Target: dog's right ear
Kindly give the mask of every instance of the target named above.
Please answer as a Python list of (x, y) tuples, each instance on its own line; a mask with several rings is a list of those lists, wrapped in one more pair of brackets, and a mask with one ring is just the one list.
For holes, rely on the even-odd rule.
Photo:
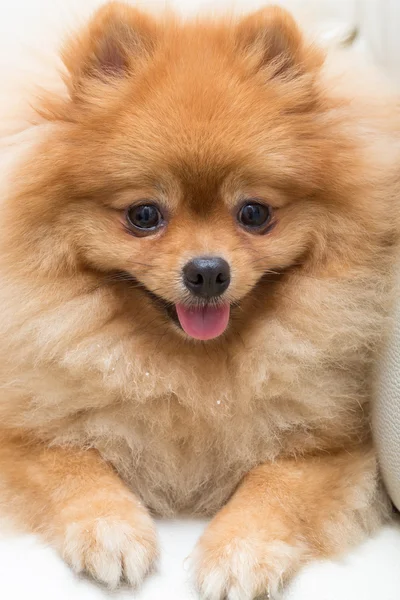
[(67, 43), (62, 52), (62, 58), (68, 72), (68, 86), (73, 97), (79, 96), (80, 92), (84, 92), (85, 86), (96, 81), (111, 82), (135, 72), (153, 52), (156, 45), (158, 35), (156, 23), (151, 17), (129, 5), (118, 2), (110, 2), (97, 11), (85, 29)]
[(282, 76), (286, 78), (293, 78), (307, 70), (311, 70), (321, 65), (322, 57), (320, 51), (306, 43), (300, 30), (295, 20), (288, 11), (278, 6), (270, 5), (246, 16), (239, 22), (236, 33), (238, 46), (242, 53), (249, 58), (249, 62), (257, 70), (268, 69), (270, 76)]

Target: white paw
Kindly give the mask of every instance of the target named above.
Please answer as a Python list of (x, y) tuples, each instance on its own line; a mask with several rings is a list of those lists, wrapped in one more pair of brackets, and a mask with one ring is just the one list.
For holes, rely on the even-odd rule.
[(140, 584), (153, 565), (157, 557), (157, 543), (155, 530), (150, 518), (142, 516), (139, 524), (132, 523), (126, 520), (113, 517), (102, 517), (95, 519), (87, 519), (70, 523), (65, 530), (62, 552), (64, 558), (77, 573), (85, 571), (97, 580), (111, 588), (115, 588), (123, 581), (133, 586)]
[(248, 538), (237, 538), (223, 544), (213, 543), (209, 539), (205, 544), (201, 539), (192, 556), (192, 564), (196, 584), (202, 599), (207, 600), (253, 600), (258, 597), (267, 598), (276, 597), (285, 574), (290, 570), (292, 564), (296, 562), (299, 554), (299, 548), (280, 541), (267, 543), (263, 540)]

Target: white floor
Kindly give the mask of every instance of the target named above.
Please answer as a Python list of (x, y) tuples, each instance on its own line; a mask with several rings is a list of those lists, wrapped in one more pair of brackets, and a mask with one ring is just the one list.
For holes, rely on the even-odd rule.
[[(203, 529), (205, 523), (192, 521), (159, 522), (159, 530), (162, 548), (162, 554), (158, 573), (149, 578), (140, 592), (126, 590), (110, 593), (85, 579), (75, 577), (51, 549), (45, 547), (30, 535), (24, 537), (0, 535), (0, 600), (195, 600), (197, 597), (189, 582), (186, 557), (190, 554), (196, 540)], [(338, 561), (311, 565), (295, 580), (284, 596), (284, 600), (400, 600), (400, 523), (384, 529), (374, 539), (370, 540), (351, 554)]]

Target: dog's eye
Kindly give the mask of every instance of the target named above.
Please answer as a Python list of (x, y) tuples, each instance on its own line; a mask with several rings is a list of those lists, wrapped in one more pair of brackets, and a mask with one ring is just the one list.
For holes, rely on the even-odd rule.
[(128, 208), (126, 212), (126, 220), (128, 225), (131, 230), (138, 230), (143, 233), (151, 233), (160, 227), (163, 223), (163, 217), (159, 209), (156, 205), (148, 203), (150, 204), (134, 205)]
[(238, 220), (240, 224), (246, 228), (260, 231), (268, 225), (271, 219), (271, 209), (267, 206), (257, 202), (248, 202), (242, 206), (238, 214)]

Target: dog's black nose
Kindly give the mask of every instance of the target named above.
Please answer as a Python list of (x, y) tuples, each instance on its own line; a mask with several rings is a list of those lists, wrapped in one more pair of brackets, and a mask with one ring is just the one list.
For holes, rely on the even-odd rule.
[(183, 279), (186, 286), (191, 292), (197, 296), (208, 299), (219, 296), (229, 287), (230, 281), (230, 268), (228, 263), (223, 259), (219, 257), (202, 257), (196, 258), (187, 263), (183, 269)]

